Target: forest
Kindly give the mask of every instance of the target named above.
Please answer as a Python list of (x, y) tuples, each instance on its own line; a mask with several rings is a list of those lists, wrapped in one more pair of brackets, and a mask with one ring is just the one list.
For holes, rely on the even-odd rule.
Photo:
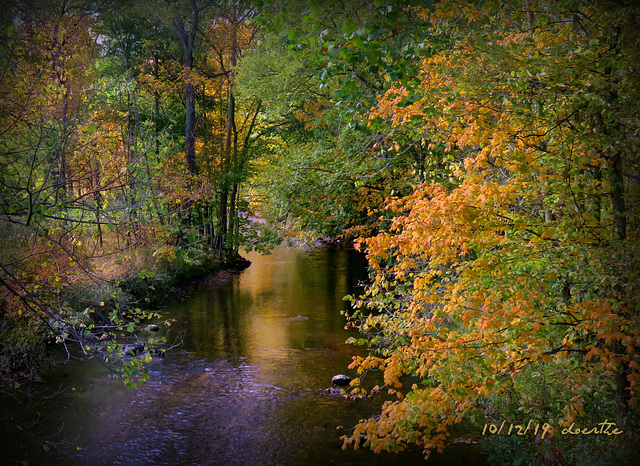
[[(349, 296), (353, 310), (345, 313), (345, 324), (360, 331), (349, 343), (366, 348), (368, 357), (354, 356), (350, 369), (359, 375), (348, 390), (355, 397), (388, 396), (378, 415), (362, 420), (343, 439), (344, 447), (397, 452), (416, 445), (426, 454), (442, 451), (465, 425), (485, 430), (482, 445), (495, 461), (512, 464), (514, 448), (524, 464), (632, 464), (640, 436), (640, 105), (640, 8), (634, 0), (7, 0), (0, 11), (0, 376), (3, 391), (39, 381), (53, 361), (47, 348), (55, 344), (100, 360), (129, 386), (146, 382), (152, 353), (129, 359), (128, 335), (160, 317), (154, 307), (173, 289), (224, 268), (245, 267), (242, 251), (265, 251), (284, 241), (301, 244), (321, 238), (357, 248), (368, 256), (369, 280), (362, 294)], [(504, 426), (532, 430), (526, 435), (492, 435)], [(171, 343), (150, 335), (144, 349), (154, 351)], [(381, 372), (384, 384), (369, 387), (367, 373)]]

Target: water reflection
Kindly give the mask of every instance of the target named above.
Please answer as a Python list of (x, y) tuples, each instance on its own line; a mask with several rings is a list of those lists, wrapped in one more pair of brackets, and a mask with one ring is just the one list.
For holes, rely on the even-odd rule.
[[(313, 250), (277, 248), (271, 256), (250, 255), (253, 265), (221, 285), (203, 287), (184, 301), (165, 306), (164, 315), (177, 320), (168, 337), (184, 335), (184, 346), (151, 366), (151, 379), (145, 386), (132, 390), (125, 389), (119, 381), (107, 381), (105, 371), (95, 364), (75, 365), (70, 378), (76, 388), (43, 404), (33, 416), (41, 416), (32, 433), (46, 438), (59, 430), (60, 443), (45, 455), (40, 442), (16, 435), (15, 429), (1, 444), (13, 460), (39, 463), (112, 464), (220, 464), (228, 465), (403, 464), (425, 464), (419, 451), (398, 455), (375, 455), (368, 451), (342, 451), (337, 426), (350, 426), (378, 411), (379, 401), (352, 401), (322, 392), (336, 373), (348, 373), (347, 367), (355, 350), (344, 342), (348, 336), (340, 310), (345, 309), (344, 294), (357, 292), (357, 283), (366, 277), (364, 258), (353, 251), (327, 247)], [(477, 455), (464, 448), (437, 458), (431, 464), (459, 464), (460, 460), (477, 464)]]
[(356, 292), (358, 283), (366, 278), (363, 257), (351, 250), (328, 248), (307, 251), (294, 249), (279, 248), (270, 256), (248, 255), (253, 265), (223, 286), (201, 289), (186, 302), (168, 307), (164, 312), (179, 319), (173, 334), (187, 331), (185, 348), (209, 357), (229, 359), (245, 357), (252, 363), (278, 358), (289, 358), (291, 350), (345, 347), (344, 317), (339, 313), (349, 305), (343, 301), (344, 294)]

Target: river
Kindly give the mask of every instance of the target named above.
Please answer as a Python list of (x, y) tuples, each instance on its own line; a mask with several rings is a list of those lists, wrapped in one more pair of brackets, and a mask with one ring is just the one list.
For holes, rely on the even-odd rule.
[(176, 320), (167, 332), (168, 341), (183, 340), (182, 345), (150, 365), (150, 380), (143, 386), (127, 390), (119, 380), (109, 380), (106, 369), (94, 361), (76, 361), (65, 365), (65, 374), (33, 388), (40, 393), (50, 393), (60, 386), (62, 393), (46, 398), (35, 396), (30, 399), (3, 398), (0, 419), (12, 419), (1, 430), (0, 449), (5, 463), (56, 464), (122, 464), (321, 465), (330, 464), (354, 465), (431, 464), (438, 465), (483, 464), (474, 445), (457, 445), (425, 462), (419, 449), (398, 454), (375, 454), (367, 450), (342, 450), (340, 437), (360, 419), (376, 414), (381, 400), (351, 400), (324, 391), (331, 386), (331, 376), (342, 373), (354, 376), (347, 367), (358, 349), (344, 343), (351, 333), (344, 329), (345, 321), (340, 311), (349, 308), (342, 296), (358, 292), (358, 283), (366, 278), (366, 260), (353, 250), (328, 246), (309, 249), (277, 247), (271, 255), (247, 254), (253, 265), (241, 272), (229, 274), (219, 283), (204, 285), (180, 301), (166, 304), (161, 311), (164, 318)]

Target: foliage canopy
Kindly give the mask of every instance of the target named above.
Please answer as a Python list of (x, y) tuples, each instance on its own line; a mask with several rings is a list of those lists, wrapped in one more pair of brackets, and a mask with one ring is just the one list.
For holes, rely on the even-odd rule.
[(524, 409), (530, 377), (542, 377), (564, 397), (559, 404), (544, 399), (532, 414), (541, 422), (553, 417), (559, 427), (616, 415), (619, 421), (633, 426), (637, 415), (640, 322), (638, 318), (638, 158), (639, 38), (634, 23), (638, 18), (638, 8), (625, 4), (542, 2), (483, 2), (474, 6), (466, 2), (444, 2), (419, 11), (440, 43), (430, 44), (413, 82), (393, 85), (367, 115), (372, 126), (413, 130), (427, 149), (433, 166), (428, 180), (409, 195), (390, 202), (385, 216), (392, 219), (388, 229), (361, 241), (373, 269), (372, 282), (365, 295), (353, 298), (358, 311), (352, 322), (367, 334), (373, 350), (369, 358), (355, 358), (352, 367), (362, 374), (371, 368), (383, 369), (385, 383), (400, 399), (386, 403), (380, 417), (364, 420), (344, 442), (392, 451), (416, 442), (427, 450), (444, 448), (449, 427), (476, 413), (493, 416), (485, 402), (515, 393)]

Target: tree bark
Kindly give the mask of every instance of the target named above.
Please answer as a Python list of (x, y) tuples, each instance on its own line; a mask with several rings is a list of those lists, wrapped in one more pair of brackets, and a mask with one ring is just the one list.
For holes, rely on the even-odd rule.
[(186, 28), (184, 22), (180, 17), (174, 17), (174, 23), (183, 47), (183, 63), (185, 86), (185, 158), (187, 169), (190, 174), (194, 174), (196, 169), (195, 139), (196, 121), (196, 93), (192, 78), (192, 73), (194, 62), (193, 50), (198, 30), (198, 25), (200, 13), (211, 5), (212, 1), (207, 2), (204, 6), (200, 7), (197, 6), (196, 0), (191, 0), (191, 23), (189, 31)]
[[(229, 200), (230, 176), (234, 170), (235, 156), (237, 152), (237, 138), (235, 120), (235, 97), (233, 89), (234, 69), (237, 63), (237, 25), (235, 11), (231, 16), (231, 26), (232, 32), (229, 76), (229, 89), (225, 146), (225, 153), (223, 163), (223, 177), (221, 185), (217, 221), (218, 229), (214, 243), (216, 248), (220, 251), (226, 249), (226, 238), (230, 230), (228, 225), (234, 221), (228, 216)], [(231, 202), (236, 202), (233, 198)]]

